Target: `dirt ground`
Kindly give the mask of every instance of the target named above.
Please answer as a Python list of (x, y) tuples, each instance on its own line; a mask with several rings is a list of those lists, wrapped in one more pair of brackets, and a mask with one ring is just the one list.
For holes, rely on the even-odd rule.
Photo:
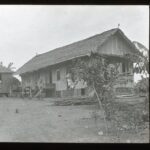
[[(92, 117), (93, 111), (98, 110), (98, 106), (94, 105), (62, 106), (52, 106), (54, 99), (50, 99), (40, 100), (35, 99), (29, 100), (30, 99), (10, 98), (0, 98), (0, 142), (72, 142), (76, 143), (81, 142), (88, 143), (86, 142), (99, 143), (114, 143), (118, 142), (116, 137), (109, 135), (101, 134), (100, 136), (97, 132), (101, 131), (105, 132), (104, 124), (102, 118), (95, 123)], [(122, 143), (130, 142), (133, 143), (145, 143), (149, 142), (149, 130), (145, 129), (142, 133), (134, 134), (123, 134), (120, 141)]]

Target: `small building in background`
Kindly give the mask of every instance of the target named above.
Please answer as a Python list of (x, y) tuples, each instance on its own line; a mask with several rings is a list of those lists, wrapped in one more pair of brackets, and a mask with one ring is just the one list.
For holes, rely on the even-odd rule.
[(13, 71), (12, 71), (8, 68), (1, 65), (0, 66), (0, 96), (4, 96), (2, 95), (8, 96), (11, 88), (10, 85), (11, 87), (11, 81), (13, 73)]
[(0, 96), (11, 96), (11, 95), (13, 91), (13, 90), (17, 89), (20, 85), (20, 84), (19, 80), (14, 77), (13, 78), (13, 73), (14, 73), (11, 69), (4, 66), (0, 65)]

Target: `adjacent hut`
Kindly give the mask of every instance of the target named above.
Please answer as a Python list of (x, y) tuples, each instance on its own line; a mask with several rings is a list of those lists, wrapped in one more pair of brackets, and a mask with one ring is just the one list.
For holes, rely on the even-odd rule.
[(13, 72), (14, 73), (12, 70), (1, 65), (0, 66), (0, 96), (15, 96), (19, 94), (20, 94), (20, 90), (21, 84), (19, 80), (13, 76)]
[(11, 81), (13, 72), (8, 68), (4, 67), (5, 66), (0, 65), (0, 96), (4, 96), (2, 95), (8, 96), (11, 89)]
[(103, 54), (107, 56), (107, 58), (116, 63), (116, 62), (120, 64), (119, 71), (120, 75), (120, 79), (116, 86), (116, 92), (128, 92), (133, 86), (133, 64), (124, 59), (124, 54), (131, 53), (136, 53), (137, 51), (135, 46), (119, 28), (115, 28), (96, 35), (80, 41), (71, 44), (66, 46), (64, 46), (36, 56), (31, 59), (20, 68), (18, 69), (17, 73), (21, 76), (22, 80), (22, 84), (23, 88), (29, 87), (34, 90), (36, 87), (44, 89), (45, 92), (48, 97), (57, 96), (63, 97), (70, 96), (83, 96), (88, 95), (87, 85), (82, 82), (78, 83), (71, 91), (70, 87), (68, 85), (72, 86), (71, 80), (68, 80), (68, 69), (69, 65), (73, 59), (81, 57), (88, 57), (91, 53), (91, 52)]

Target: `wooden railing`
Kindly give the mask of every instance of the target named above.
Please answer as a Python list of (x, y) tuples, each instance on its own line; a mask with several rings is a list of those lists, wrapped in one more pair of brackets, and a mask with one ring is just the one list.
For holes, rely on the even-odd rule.
[(133, 75), (134, 74), (130, 73), (126, 72), (128, 73), (123, 73), (119, 74), (116, 84), (119, 84), (117, 83), (122, 84), (126, 84), (130, 82), (131, 84), (133, 81)]
[(126, 73), (119, 73), (119, 76), (133, 76), (133, 73), (129, 72), (124, 72)]
[(133, 81), (134, 83), (133, 78), (133, 73), (130, 73), (126, 72), (128, 73), (123, 73), (119, 74), (119, 76), (116, 82), (115, 86), (115, 90), (117, 95), (121, 95), (124, 94), (122, 95), (127, 94), (133, 94)]

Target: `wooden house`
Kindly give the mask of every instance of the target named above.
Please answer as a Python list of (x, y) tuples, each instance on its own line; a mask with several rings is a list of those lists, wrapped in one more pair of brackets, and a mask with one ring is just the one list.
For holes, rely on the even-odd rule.
[(22, 80), (22, 84), (23, 88), (27, 87), (31, 87), (33, 90), (36, 86), (44, 88), (47, 96), (59, 96), (63, 97), (70, 96), (77, 96), (88, 95), (88, 88), (84, 82), (80, 82), (72, 89), (68, 88), (68, 82), (71, 86), (71, 80), (70, 83), (67, 79), (67, 73), (68, 67), (72, 60), (76, 58), (83, 57), (87, 57), (92, 53), (90, 52), (99, 53), (105, 55), (113, 62), (120, 63), (119, 69), (120, 77), (116, 86), (116, 91), (120, 92), (128, 89), (133, 87), (133, 64), (124, 59), (124, 54), (129, 53), (136, 53), (137, 51), (135, 46), (125, 35), (119, 28), (115, 28), (96, 35), (80, 41), (52, 50), (42, 54), (37, 55), (30, 60), (20, 68), (18, 69), (17, 73), (21, 76)]
[(0, 65), (0, 95), (4, 95), (8, 96), (8, 95), (10, 91), (11, 81), (13, 72), (8, 68), (4, 67), (5, 66)]

